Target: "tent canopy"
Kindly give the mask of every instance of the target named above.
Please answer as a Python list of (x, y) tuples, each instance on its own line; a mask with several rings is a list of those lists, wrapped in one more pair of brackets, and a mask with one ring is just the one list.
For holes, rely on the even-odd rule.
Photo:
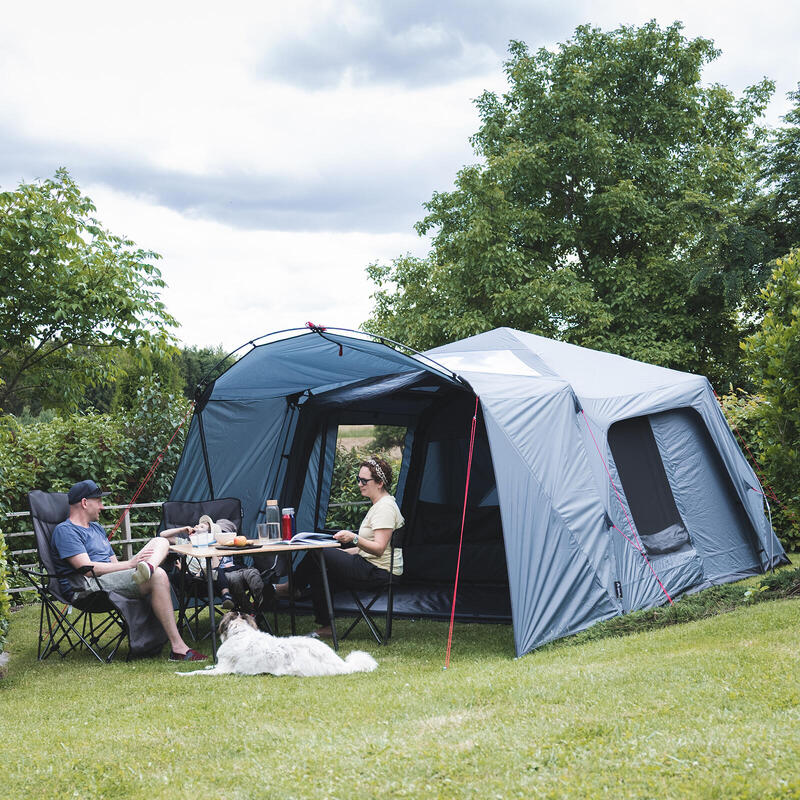
[(261, 520), (268, 497), (296, 507), (301, 529), (323, 529), (328, 515), (338, 426), (348, 424), (392, 424), (407, 430), (395, 495), (407, 520), (404, 587), (395, 603), (400, 614), (449, 616), (464, 489), (470, 425), (477, 395), (481, 400), (467, 513), (457, 615), (465, 619), (513, 619), (517, 655), (617, 614), (666, 602), (667, 597), (759, 572), (786, 558), (764, 514), (759, 483), (741, 454), (705, 378), (502, 328), (420, 354), (405, 352), (367, 335), (316, 329), (256, 345), (201, 393), (169, 499), (191, 500), (234, 495), (242, 501), (246, 529)]

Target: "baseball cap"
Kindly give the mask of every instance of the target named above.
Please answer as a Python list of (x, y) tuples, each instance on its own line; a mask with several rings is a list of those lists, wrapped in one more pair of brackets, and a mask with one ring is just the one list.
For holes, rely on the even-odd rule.
[(85, 498), (101, 498), (111, 493), (109, 492), (103, 492), (93, 480), (88, 479), (76, 483), (69, 489), (68, 496), (68, 504), (73, 505), (78, 503)]

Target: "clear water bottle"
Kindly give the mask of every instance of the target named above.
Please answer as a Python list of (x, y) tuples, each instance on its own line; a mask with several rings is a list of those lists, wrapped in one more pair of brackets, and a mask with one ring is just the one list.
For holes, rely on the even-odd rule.
[(268, 500), (265, 512), (265, 517), (267, 536), (268, 540), (276, 541), (281, 539), (281, 516), (277, 500)]

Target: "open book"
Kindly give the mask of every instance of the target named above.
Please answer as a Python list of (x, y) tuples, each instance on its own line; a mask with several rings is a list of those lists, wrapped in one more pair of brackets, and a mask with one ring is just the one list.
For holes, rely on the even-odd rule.
[(333, 534), (318, 532), (298, 532), (290, 540), (283, 540), (283, 544), (293, 544), (313, 542), (328, 542), (335, 541), (333, 538)]

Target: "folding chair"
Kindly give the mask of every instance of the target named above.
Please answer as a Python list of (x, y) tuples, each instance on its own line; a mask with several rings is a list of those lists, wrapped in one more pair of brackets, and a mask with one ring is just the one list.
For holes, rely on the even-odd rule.
[[(64, 658), (72, 650), (84, 647), (101, 662), (111, 662), (123, 641), (128, 640), (128, 659), (136, 655), (145, 655), (160, 650), (166, 640), (166, 636), (154, 616), (146, 600), (131, 600), (116, 593), (103, 591), (81, 594), (71, 599), (65, 596), (56, 573), (55, 558), (51, 540), (54, 527), (69, 517), (69, 507), (66, 493), (51, 493), (36, 490), (29, 492), (29, 503), (41, 570), (20, 568), (35, 587), (41, 602), (38, 648), (38, 660), (44, 660), (55, 651)], [(73, 582), (81, 574), (92, 574), (88, 567), (71, 575)], [(70, 607), (78, 614), (70, 620)], [(94, 576), (98, 581), (102, 587), (102, 576)], [(131, 638), (131, 627), (135, 627), (133, 642)]]
[[(365, 592), (350, 588), (350, 593), (359, 613), (343, 634), (339, 635), (339, 640), (345, 639), (356, 626), (363, 620), (378, 643), (385, 646), (391, 637), (394, 593), (399, 577), (392, 573), (394, 564), (395, 550), (402, 547), (405, 529), (399, 528), (393, 532), (390, 541), (390, 570), (385, 584), (367, 593), (373, 593), (370, 599), (365, 604), (360, 595)], [(372, 606), (385, 594), (386, 596), (386, 606), (384, 632), (382, 633), (375, 620), (375, 612), (371, 612)]]
[[(215, 521), (222, 518), (231, 520), (234, 524), (237, 532), (241, 531), (243, 515), (240, 500), (236, 498), (220, 498), (220, 499), (200, 501), (167, 501), (162, 504), (162, 515), (161, 530), (189, 525), (195, 525), (201, 516), (207, 515)], [(185, 628), (195, 641), (200, 640), (199, 618), (208, 601), (207, 580), (205, 574), (195, 575), (188, 571), (185, 560), (183, 570), (172, 570), (171, 577), (178, 590), (180, 599), (178, 628)], [(256, 609), (256, 618), (267, 630), (272, 630), (261, 609)], [(222, 597), (214, 596), (213, 601), (216, 609), (221, 606)]]

